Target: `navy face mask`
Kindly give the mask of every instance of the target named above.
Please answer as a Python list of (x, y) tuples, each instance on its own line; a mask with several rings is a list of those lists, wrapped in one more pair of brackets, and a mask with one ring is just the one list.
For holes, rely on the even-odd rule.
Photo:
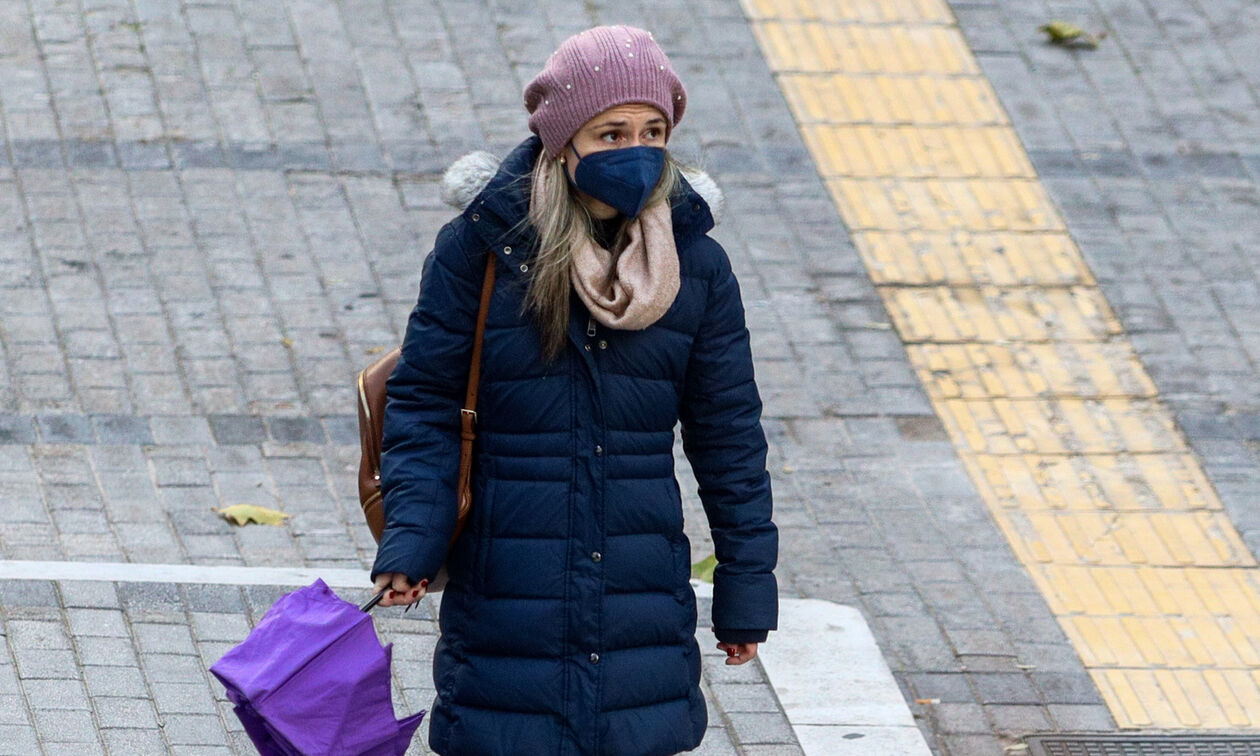
[(582, 157), (573, 146), (573, 151), (579, 158), (572, 181), (581, 191), (616, 209), (627, 218), (632, 219), (639, 215), (660, 179), (665, 165), (665, 151), (662, 147), (634, 146), (588, 153), (587, 157)]

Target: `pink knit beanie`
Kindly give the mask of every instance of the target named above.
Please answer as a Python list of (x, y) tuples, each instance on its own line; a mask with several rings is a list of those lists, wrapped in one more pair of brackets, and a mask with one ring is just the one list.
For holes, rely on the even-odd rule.
[(653, 105), (664, 113), (671, 129), (682, 117), (686, 103), (685, 91), (663, 50), (657, 45), (649, 32), (634, 27), (619, 25), (595, 27), (567, 38), (548, 60), (543, 69), (525, 88), (524, 101), (529, 114), (529, 129), (540, 136), (548, 156), (555, 158), (583, 124), (607, 108), (624, 103), (644, 103)]

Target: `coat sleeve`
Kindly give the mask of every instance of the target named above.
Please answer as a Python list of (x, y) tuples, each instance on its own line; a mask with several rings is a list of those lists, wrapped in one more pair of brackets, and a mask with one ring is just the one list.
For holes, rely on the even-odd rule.
[(371, 574), (402, 572), (414, 583), (423, 578), (432, 581), (445, 559), (456, 520), (457, 503), (456, 492), (460, 451), (460, 411), (464, 402), (482, 279), (458, 238), (457, 219), (443, 227), (423, 265), (419, 299), (410, 314), (397, 366), (387, 381), (381, 473), (385, 526)]
[(755, 383), (749, 337), (738, 284), (726, 254), (719, 246), (719, 262), (711, 278), (705, 312), (691, 350), (680, 411), (683, 446), (699, 484), (699, 495), (711, 528), (718, 564), (714, 574), (713, 625), (719, 641), (748, 642), (765, 640), (766, 631), (777, 628), (777, 585), (773, 570), (777, 562), (778, 532), (772, 521), (771, 481), (766, 466), (767, 444), (761, 422), (762, 403)]

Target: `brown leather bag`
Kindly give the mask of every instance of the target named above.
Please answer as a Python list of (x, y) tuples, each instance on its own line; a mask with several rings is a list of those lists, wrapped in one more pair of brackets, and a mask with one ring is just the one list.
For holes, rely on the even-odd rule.
[[(358, 478), (359, 497), (365, 518), (374, 538), (380, 542), (385, 526), (380, 477), (380, 465), (386, 398), (386, 383), (400, 357), (400, 348), (396, 347), (359, 373), (357, 381), (359, 399), (358, 412), (361, 447), (361, 460)], [(488, 254), (477, 319), (464, 407), (461, 411), (461, 443), (458, 485), (458, 506), (456, 526), (450, 542), (453, 546), (465, 526), (471, 507), (471, 476), (473, 443), (475, 439), (476, 403), (481, 363), (481, 352), (486, 320), (495, 280), (495, 262), (493, 254)], [(446, 583), (446, 570), (444, 566), (427, 588), (428, 594), (440, 591)]]

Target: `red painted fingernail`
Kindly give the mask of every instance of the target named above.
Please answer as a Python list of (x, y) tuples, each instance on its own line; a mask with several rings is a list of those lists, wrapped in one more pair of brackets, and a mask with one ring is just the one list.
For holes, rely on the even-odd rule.
[(393, 590), (390, 590), (388, 594), (389, 598), (395, 598), (397, 594), (397, 592)]
[(725, 650), (727, 650), (728, 656), (736, 656), (737, 654), (736, 650), (733, 648), (729, 648)]
[(424, 587), (428, 585), (428, 580), (423, 578), (420, 582), (420, 587)]
[(419, 595), (419, 589), (417, 588), (418, 589), (413, 589), (410, 594), (414, 597)]

